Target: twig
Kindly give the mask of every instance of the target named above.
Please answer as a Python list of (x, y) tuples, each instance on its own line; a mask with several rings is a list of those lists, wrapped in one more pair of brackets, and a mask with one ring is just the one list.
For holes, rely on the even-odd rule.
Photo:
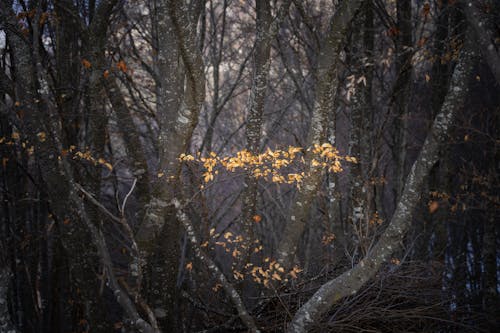
[(121, 207), (120, 213), (124, 216), (124, 211), (127, 201), (129, 197), (132, 193), (134, 189), (137, 182), (137, 178), (134, 178), (134, 182), (133, 182), (132, 186), (129, 191), (125, 197)]
[(114, 221), (120, 223), (121, 223), (121, 219), (112, 213), (95, 199), (92, 194), (85, 190), (80, 184), (76, 183), (74, 183), (76, 188), (81, 192), (95, 205), (104, 213)]
[(207, 268), (212, 272), (219, 282), (236, 308), (239, 316), (250, 332), (255, 333), (260, 332), (255, 323), (255, 322), (248, 312), (242, 299), (238, 292), (215, 263), (213, 261), (202, 249), (199, 244), (198, 239), (192, 224), (187, 215), (183, 210), (183, 206), (178, 199), (173, 198), (172, 203), (176, 209), (176, 215), (179, 221), (181, 222), (187, 233), (188, 238), (194, 250), (196, 257), (206, 264)]

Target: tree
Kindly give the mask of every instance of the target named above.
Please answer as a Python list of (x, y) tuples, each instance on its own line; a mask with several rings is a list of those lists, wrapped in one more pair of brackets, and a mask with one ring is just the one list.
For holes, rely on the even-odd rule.
[(498, 114), (498, 4), (485, 1), (321, 1), (142, 0), (133, 2), (109, 0), (0, 1), (0, 332), (182, 332), (209, 331), (294, 332), (317, 331), (493, 331), (497, 329), (499, 233), (494, 221), (498, 220)]

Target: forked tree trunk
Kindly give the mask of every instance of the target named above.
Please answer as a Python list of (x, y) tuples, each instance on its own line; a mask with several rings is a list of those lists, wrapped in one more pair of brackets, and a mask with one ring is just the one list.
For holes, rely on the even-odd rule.
[[(363, 0), (354, 0), (350, 1), (344, 1), (336, 11), (330, 22), (330, 26), (319, 54), (317, 73), (317, 89), (308, 141), (308, 147), (326, 142), (326, 134), (328, 114), (334, 111), (334, 102), (338, 79), (338, 62), (340, 54), (340, 49), (345, 39), (347, 29)], [(287, 269), (291, 267), (297, 251), (298, 242), (303, 233), (308, 220), (311, 205), (318, 191), (322, 178), (322, 171), (317, 167), (312, 166), (313, 155), (306, 153), (305, 160), (309, 166), (307, 171), (308, 177), (304, 180), (291, 209), (291, 213), (279, 244), (277, 253), (280, 264)]]
[(456, 113), (464, 104), (468, 89), (468, 81), (475, 57), (469, 42), (462, 51), (459, 61), (455, 68), (450, 87), (445, 100), (419, 155), (412, 168), (406, 180), (405, 187), (394, 214), (389, 225), (369, 254), (354, 267), (321, 286), (317, 292), (297, 311), (288, 329), (289, 333), (305, 332), (309, 326), (320, 319), (322, 315), (328, 311), (332, 305), (347, 296), (355, 294), (375, 275), (383, 264), (388, 262), (391, 256), (398, 248), (410, 226), (414, 209), (419, 202), (422, 188), (431, 169), (438, 159), (441, 145), (447, 138)]
[(180, 227), (171, 201), (181, 195), (180, 176), (181, 164), (178, 158), (180, 154), (186, 152), (205, 97), (205, 78), (201, 52), (196, 42), (198, 15), (189, 12), (189, 6), (178, 1), (163, 0), (158, 3), (157, 11), (159, 15), (157, 19), (158, 39), (158, 94), (159, 150), (160, 170), (152, 191), (152, 197), (145, 216), (136, 234), (136, 239), (146, 267), (148, 285), (148, 298), (158, 319), (160, 328), (164, 330), (176, 331), (178, 326), (178, 293), (177, 282), (180, 253)]

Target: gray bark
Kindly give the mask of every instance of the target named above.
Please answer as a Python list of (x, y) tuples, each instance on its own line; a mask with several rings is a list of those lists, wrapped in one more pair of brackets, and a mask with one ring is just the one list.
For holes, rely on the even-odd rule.
[(350, 120), (351, 125), (349, 145), (349, 156), (357, 158), (357, 163), (350, 165), (350, 190), (348, 214), (348, 223), (350, 223), (355, 231), (362, 251), (366, 251), (370, 241), (369, 237), (371, 233), (370, 219), (371, 213), (369, 204), (370, 204), (368, 193), (369, 189), (367, 176), (372, 154), (370, 150), (370, 127), (366, 125), (370, 122), (369, 112), (373, 109), (371, 104), (372, 70), (371, 66), (365, 67), (363, 59), (368, 59), (373, 51), (373, 16), (368, 1), (363, 11), (365, 24), (361, 24), (361, 20), (358, 20), (359, 24), (358, 31), (353, 34), (352, 41), (356, 50), (361, 53), (357, 55), (352, 53), (352, 61), (355, 68), (353, 72), (357, 79), (362, 76), (366, 77), (364, 83), (357, 84), (355, 93), (352, 98), (352, 103), (350, 107)]
[(411, 59), (412, 35), (412, 27), (411, 22), (412, 8), (411, 1), (403, 0), (397, 0), (397, 23), (399, 32), (396, 42), (396, 71), (398, 75), (395, 88), (395, 97), (393, 106), (395, 111), (394, 130), (394, 145), (392, 148), (395, 164), (394, 177), (394, 202), (397, 203), (401, 195), (403, 190), (406, 172), (407, 140), (409, 110), (408, 109), (410, 82), (412, 71)]
[(205, 81), (203, 63), (200, 49), (197, 45), (197, 25), (198, 15), (193, 16), (188, 5), (179, 1), (162, 0), (158, 3), (156, 20), (158, 32), (158, 57), (156, 67), (158, 71), (158, 79), (157, 114), (160, 130), (158, 139), (160, 168), (157, 180), (153, 185), (152, 196), (145, 217), (135, 235), (142, 257), (150, 273), (149, 299), (159, 317), (160, 328), (171, 330), (175, 330), (178, 325), (177, 306), (178, 293), (177, 282), (180, 253), (180, 229), (171, 200), (180, 196), (180, 178), (181, 164), (178, 158), (180, 154), (186, 152), (205, 97)]
[(0, 270), (0, 333), (17, 333), (19, 332), (12, 322), (8, 307), (8, 296), (9, 286), (11, 282), (11, 277), (12, 275), (9, 269), (2, 267)]
[[(308, 147), (326, 142), (326, 134), (328, 114), (333, 111), (338, 78), (338, 64), (340, 49), (345, 39), (345, 33), (356, 12), (363, 1), (359, 0), (342, 2), (332, 18), (320, 52), (316, 74), (317, 89), (313, 112), (307, 144)], [(285, 230), (278, 246), (278, 260), (285, 269), (291, 268), (297, 250), (298, 243), (304, 231), (312, 202), (316, 195), (322, 178), (321, 169), (312, 166), (312, 154), (306, 154), (305, 161), (309, 166), (307, 172), (308, 176), (304, 180), (291, 209), (291, 215), (285, 226)]]
[[(86, 208), (82, 205), (76, 205), (75, 198), (71, 184), (74, 180), (72, 172), (64, 160), (62, 141), (63, 135), (59, 118), (49, 96), (50, 77), (42, 63), (39, 41), (41, 32), (38, 24), (33, 24), (33, 45), (29, 45), (29, 41), (23, 37), (12, 9), (1, 3), (0, 14), (10, 28), (8, 38), (15, 61), (14, 71), (16, 76), (16, 99), (28, 116), (23, 119), (22, 129), (26, 140), (34, 146), (35, 157), (43, 180), (49, 200), (50, 208), (57, 222), (57, 228), (67, 257), (69, 278), (72, 284), (81, 291), (77, 298), (86, 309), (85, 318), (96, 332), (108, 329), (103, 318), (104, 314), (100, 309), (99, 287), (95, 272), (99, 257), (90, 232), (80, 221), (81, 214), (87, 215)], [(117, 1), (111, 0), (100, 2), (91, 25), (85, 33), (91, 34), (100, 41), (91, 49), (95, 52), (104, 52), (103, 43), (106, 39), (109, 16)], [(38, 7), (35, 22), (39, 21), (42, 7)], [(82, 247), (86, 248), (85, 252), (81, 251)], [(90, 222), (97, 223), (97, 219)]]
[(234, 286), (230, 283), (218, 266), (215, 263), (202, 249), (200, 245), (199, 238), (196, 234), (192, 223), (183, 208), (183, 206), (178, 199), (174, 198), (172, 202), (176, 209), (176, 214), (178, 219), (182, 224), (187, 233), (188, 238), (193, 248), (196, 258), (203, 262), (222, 286), (231, 301), (237, 310), (240, 318), (247, 327), (251, 333), (256, 333), (260, 332), (257, 327), (253, 319), (246, 308), (244, 302)]
[(472, 28), (480, 49), (494, 76), (497, 82), (497, 85), (500, 85), (500, 55), (495, 43), (495, 35), (487, 26), (488, 24), (486, 15), (482, 13), (477, 6), (480, 1), (461, 0), (461, 4), (469, 24)]
[(114, 78), (109, 78), (104, 83), (111, 104), (117, 116), (116, 120), (124, 140), (128, 156), (133, 163), (132, 172), (137, 181), (136, 197), (138, 198), (139, 208), (135, 215), (138, 221), (142, 221), (145, 208), (150, 201), (149, 170), (145, 154), (141, 142), (140, 136), (136, 127), (131, 113), (117, 83)]
[(288, 329), (289, 333), (305, 332), (309, 326), (315, 322), (337, 302), (344, 297), (355, 294), (359, 291), (361, 287), (377, 273), (381, 266), (389, 260), (391, 256), (398, 248), (410, 226), (414, 208), (419, 202), (422, 187), (431, 169), (438, 159), (442, 142), (446, 140), (456, 112), (464, 103), (468, 89), (468, 81), (474, 59), (473, 49), (469, 45), (463, 51), (454, 71), (449, 91), (438, 115), (417, 159), (413, 165), (406, 181), (403, 193), (390, 223), (370, 253), (353, 268), (324, 284), (296, 313)]
[[(246, 140), (246, 149), (253, 154), (258, 154), (260, 150), (262, 126), (262, 116), (264, 111), (265, 99), (267, 91), (269, 71), (271, 62), (271, 43), (276, 37), (282, 22), (287, 14), (291, 1), (287, 0), (279, 8), (276, 19), (272, 20), (271, 9), (269, 0), (257, 0), (256, 6), (257, 14), (256, 26), (257, 34), (255, 44), (255, 50), (253, 56), (253, 76), (251, 89), (247, 107)], [(245, 240), (242, 246), (246, 253), (242, 259), (246, 260), (254, 239), (253, 221), (252, 217), (256, 214), (257, 192), (257, 180), (251, 176), (247, 176), (245, 180), (244, 189), (242, 196), (243, 209), (242, 214), (242, 223)]]

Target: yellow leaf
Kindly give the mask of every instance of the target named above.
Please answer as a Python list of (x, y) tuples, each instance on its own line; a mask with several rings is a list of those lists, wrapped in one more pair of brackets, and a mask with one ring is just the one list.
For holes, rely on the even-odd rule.
[(204, 180), (204, 182), (208, 183), (209, 182), (214, 179), (214, 177), (212, 173), (211, 172), (207, 172), (203, 174)]
[(280, 276), (276, 273), (273, 273), (272, 278), (275, 280), (281, 281), (282, 280)]
[(37, 135), (38, 138), (40, 142), (45, 142), (46, 140), (46, 136), (45, 132), (39, 132)]
[(242, 253), (239, 251), (240, 250), (234, 249), (232, 253), (232, 257), (234, 258), (236, 258)]
[(193, 267), (193, 266), (192, 262), (190, 262), (186, 264), (186, 270), (191, 271)]

